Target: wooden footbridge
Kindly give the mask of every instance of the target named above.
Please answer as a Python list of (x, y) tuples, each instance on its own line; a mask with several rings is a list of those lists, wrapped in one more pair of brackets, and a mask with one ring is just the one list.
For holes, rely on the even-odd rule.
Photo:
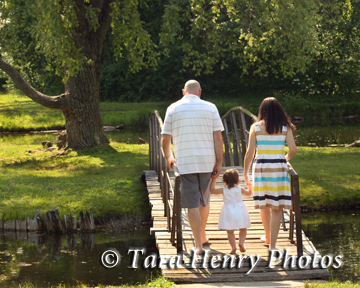
[[(245, 243), (246, 252), (242, 254), (237, 249), (237, 255), (231, 256), (227, 253), (231, 250), (227, 238), (227, 233), (218, 229), (217, 225), (220, 211), (222, 206), (222, 195), (211, 195), (210, 212), (206, 228), (206, 233), (210, 240), (203, 248), (205, 252), (200, 258), (193, 254), (194, 241), (188, 221), (186, 209), (181, 209), (180, 178), (176, 167), (169, 171), (161, 147), (161, 131), (163, 122), (157, 111), (153, 111), (150, 120), (150, 170), (145, 171), (147, 189), (152, 210), (153, 227), (150, 232), (155, 235), (159, 256), (163, 259), (161, 269), (163, 276), (175, 282), (230, 282), (294, 280), (323, 278), (329, 276), (329, 270), (320, 268), (319, 263), (321, 258), (317, 258), (313, 261), (316, 249), (301, 229), (301, 222), (299, 184), (298, 176), (294, 169), (288, 163), (291, 180), (292, 196), (292, 210), (283, 212), (282, 225), (280, 229), (277, 245), (281, 252), (270, 252), (267, 245), (261, 242), (260, 238), (264, 233), (259, 211), (254, 209), (252, 198), (243, 197), (248, 208), (252, 225), (248, 230), (247, 237)], [(222, 173), (229, 168), (234, 168), (239, 171), (243, 186), (243, 165), (248, 139), (246, 127), (256, 120), (256, 116), (241, 107), (235, 107), (222, 117), (225, 130), (223, 134), (224, 144), (224, 165)], [(222, 174), (216, 186), (221, 187)]]

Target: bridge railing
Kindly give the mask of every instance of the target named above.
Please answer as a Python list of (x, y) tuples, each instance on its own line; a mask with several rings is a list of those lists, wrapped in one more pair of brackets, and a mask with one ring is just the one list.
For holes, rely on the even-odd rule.
[(167, 228), (170, 233), (171, 231), (171, 241), (174, 246), (176, 244), (178, 254), (182, 255), (182, 235), (181, 212), (180, 180), (180, 176), (176, 164), (174, 164), (173, 171), (175, 177), (174, 186), (170, 178), (170, 172), (166, 162), (165, 155), (161, 143), (161, 133), (163, 126), (163, 122), (157, 110), (152, 112), (150, 117), (149, 130), (149, 139), (150, 169), (156, 171), (158, 176), (158, 182), (160, 183), (161, 195), (164, 206), (164, 215), (167, 219)]
[[(175, 164), (173, 171), (175, 177), (174, 186), (170, 179), (170, 172), (168, 168), (163, 150), (161, 146), (161, 134), (163, 122), (158, 112), (155, 109), (150, 116), (149, 135), (149, 139), (150, 169), (156, 171), (158, 176), (158, 180), (160, 184), (162, 200), (164, 204), (164, 215), (167, 219), (167, 228), (171, 235), (171, 243), (177, 247), (177, 253), (182, 255), (182, 244), (183, 240), (182, 235), (181, 212), (180, 179), (180, 175)], [(224, 162), (225, 166), (242, 166), (244, 165), (244, 158), (248, 144), (248, 132), (246, 129), (246, 115), (250, 117), (253, 122), (257, 121), (257, 117), (247, 110), (240, 106), (232, 108), (222, 118), (225, 130), (223, 135), (225, 147), (224, 156)], [(299, 179), (298, 175), (288, 161), (289, 172), (291, 181), (292, 209), (290, 209), (290, 219), (289, 240), (294, 244), (294, 227), (296, 231), (296, 240), (298, 257), (302, 256), (303, 252), (302, 245), (301, 215), (300, 206), (300, 200)], [(228, 117), (230, 117), (231, 130), (228, 129)], [(231, 146), (229, 134), (232, 133), (232, 138), (233, 145)], [(285, 223), (283, 217), (283, 227), (286, 231)]]
[[(244, 166), (244, 159), (249, 140), (246, 120), (250, 118), (251, 122), (256, 122), (259, 118), (243, 107), (239, 106), (231, 109), (221, 118), (224, 126), (224, 131), (223, 135), (224, 141), (224, 162), (225, 166)], [(291, 243), (294, 243), (294, 227), (296, 231), (296, 240), (298, 257), (302, 256), (303, 252), (301, 222), (300, 198), (299, 181), (298, 175), (288, 161), (287, 163), (289, 170), (291, 185), (292, 207), (289, 212), (290, 216), (290, 221), (289, 238)], [(283, 230), (286, 231), (285, 220), (283, 215), (282, 220)], [(229, 135), (232, 135), (232, 142), (231, 140)], [(231, 129), (228, 128), (230, 122)]]
[[(246, 125), (246, 120), (245, 115), (249, 116), (253, 122), (257, 121), (257, 117), (249, 111), (244, 108), (240, 106), (238, 106), (231, 109), (221, 118), (223, 123), (224, 129), (223, 137), (224, 141), (224, 166), (244, 166), (244, 158), (248, 144), (248, 133)], [(231, 131), (228, 127), (228, 117), (230, 123)], [(231, 142), (229, 135), (233, 134), (232, 135), (232, 147)]]

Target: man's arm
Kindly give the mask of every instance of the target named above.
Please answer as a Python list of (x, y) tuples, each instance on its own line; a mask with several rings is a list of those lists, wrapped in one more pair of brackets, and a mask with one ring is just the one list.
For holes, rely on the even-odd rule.
[(174, 164), (176, 160), (172, 157), (171, 144), (171, 137), (173, 136), (166, 134), (162, 134), (162, 148), (164, 152), (167, 163), (168, 168), (172, 170), (173, 168), (173, 162)]
[(215, 149), (216, 161), (212, 174), (212, 177), (217, 179), (218, 178), (220, 177), (222, 167), (223, 157), (223, 145), (222, 134), (221, 130), (219, 130), (213, 132), (214, 144)]

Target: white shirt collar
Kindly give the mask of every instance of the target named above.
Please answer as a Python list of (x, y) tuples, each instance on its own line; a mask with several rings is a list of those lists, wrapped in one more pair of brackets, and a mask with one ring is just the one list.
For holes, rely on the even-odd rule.
[(194, 94), (188, 94), (186, 95), (185, 96), (184, 94), (183, 99), (188, 98), (192, 98), (196, 97), (196, 98), (200, 99), (200, 97)]

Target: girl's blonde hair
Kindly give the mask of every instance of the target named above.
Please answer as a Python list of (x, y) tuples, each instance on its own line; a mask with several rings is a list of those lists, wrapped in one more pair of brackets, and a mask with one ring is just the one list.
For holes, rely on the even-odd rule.
[(223, 182), (229, 187), (227, 188), (231, 188), (235, 186), (239, 183), (239, 174), (237, 170), (235, 169), (230, 169), (226, 170), (223, 176)]

